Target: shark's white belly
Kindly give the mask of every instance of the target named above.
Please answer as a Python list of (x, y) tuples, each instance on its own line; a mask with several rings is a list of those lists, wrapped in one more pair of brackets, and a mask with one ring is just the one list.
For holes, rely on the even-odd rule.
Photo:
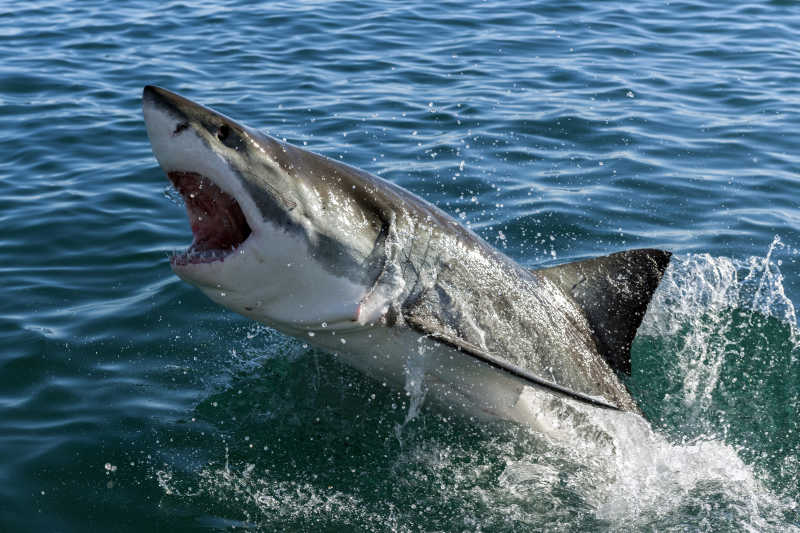
[(413, 394), (425, 393), (425, 398), (437, 408), (484, 420), (493, 419), (509, 420), (547, 431), (552, 424), (547, 413), (551, 412), (553, 402), (575, 403), (538, 388), (527, 385), (518, 378), (496, 369), (457, 350), (404, 327), (392, 328), (376, 326), (342, 331), (316, 332), (311, 343), (335, 354), (343, 362), (380, 381)]

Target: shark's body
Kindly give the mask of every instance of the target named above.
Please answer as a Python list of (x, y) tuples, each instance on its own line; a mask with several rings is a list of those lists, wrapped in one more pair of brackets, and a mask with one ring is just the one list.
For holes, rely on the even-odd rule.
[(536, 413), (520, 399), (523, 393), (636, 412), (637, 406), (615, 372), (630, 372), (629, 346), (670, 257), (666, 251), (639, 250), (532, 272), (493, 248), (444, 212), (405, 190), (368, 173), (271, 138), (164, 89), (147, 86), (143, 96), (147, 130), (157, 159), (186, 200), (195, 239), (189, 251), (172, 257), (172, 267), (180, 277), (200, 287), (214, 302), (341, 356), (343, 360), (371, 376), (401, 386), (413, 373), (440, 402), (463, 411), (536, 425)]

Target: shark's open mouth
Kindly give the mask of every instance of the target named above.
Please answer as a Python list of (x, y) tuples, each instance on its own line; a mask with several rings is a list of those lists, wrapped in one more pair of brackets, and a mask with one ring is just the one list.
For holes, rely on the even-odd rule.
[(174, 171), (167, 175), (185, 201), (194, 239), (190, 247), (185, 251), (174, 254), (170, 259), (173, 264), (181, 265), (222, 261), (244, 242), (251, 233), (251, 229), (237, 201), (230, 195), (221, 190), (213, 181), (197, 173)]

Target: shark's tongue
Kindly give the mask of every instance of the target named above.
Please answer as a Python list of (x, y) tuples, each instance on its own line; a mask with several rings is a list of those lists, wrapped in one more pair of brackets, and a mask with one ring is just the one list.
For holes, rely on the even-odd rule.
[(183, 198), (186, 205), (194, 240), (191, 246), (185, 253), (174, 256), (172, 260), (183, 264), (222, 260), (248, 237), (251, 230), (239, 205), (233, 197), (224, 192), (211, 180), (197, 173), (172, 171), (167, 175)]

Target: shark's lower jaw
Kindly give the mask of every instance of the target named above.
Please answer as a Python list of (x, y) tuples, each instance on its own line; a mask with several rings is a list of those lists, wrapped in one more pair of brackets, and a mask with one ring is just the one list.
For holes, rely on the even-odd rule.
[(231, 254), (248, 238), (252, 231), (238, 202), (230, 195), (226, 193), (209, 178), (193, 172), (173, 171), (167, 173), (170, 180), (184, 199), (194, 238), (188, 250), (174, 253), (169, 259), (174, 266), (181, 266), (222, 261)]

